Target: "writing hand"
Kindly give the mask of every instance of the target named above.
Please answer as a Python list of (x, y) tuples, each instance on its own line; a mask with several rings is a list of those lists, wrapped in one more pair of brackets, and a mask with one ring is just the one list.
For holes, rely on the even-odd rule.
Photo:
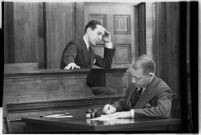
[(63, 69), (68, 69), (66, 70), (73, 69), (80, 69), (80, 66), (79, 66), (74, 63), (70, 63)]
[(111, 114), (115, 112), (116, 112), (116, 108), (113, 106), (109, 104), (108, 104), (104, 106), (103, 111), (105, 114)]

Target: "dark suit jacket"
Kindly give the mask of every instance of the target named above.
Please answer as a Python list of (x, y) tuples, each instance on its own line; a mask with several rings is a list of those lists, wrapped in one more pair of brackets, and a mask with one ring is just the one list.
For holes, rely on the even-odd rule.
[[(112, 61), (114, 54), (115, 49), (109, 49), (105, 48), (104, 51), (104, 58), (103, 58), (100, 56), (95, 54), (93, 49), (90, 46), (90, 49), (88, 50), (84, 41), (82, 37), (81, 39), (77, 40), (73, 40), (68, 43), (63, 52), (62, 59), (61, 58), (60, 68), (63, 69), (70, 63), (72, 62), (77, 64), (82, 69), (91, 69), (93, 65), (94, 64), (100, 67), (107, 68), (111, 68)], [(94, 62), (95, 59), (95, 64)]]
[(117, 111), (127, 111), (131, 109), (134, 109), (135, 111), (135, 118), (154, 117), (170, 117), (171, 113), (172, 97), (172, 91), (166, 83), (162, 80), (156, 77), (155, 76), (149, 85), (148, 85), (135, 105), (136, 106), (132, 106), (131, 103), (131, 99), (137, 90), (133, 83), (131, 83), (124, 96), (118, 101), (113, 104), (117, 109)]

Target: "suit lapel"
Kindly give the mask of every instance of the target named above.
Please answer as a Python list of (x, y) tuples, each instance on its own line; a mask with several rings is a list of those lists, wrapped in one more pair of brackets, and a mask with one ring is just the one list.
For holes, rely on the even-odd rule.
[(83, 58), (84, 58), (84, 65), (88, 65), (87, 64), (89, 60), (89, 56), (90, 58), (89, 53), (89, 52), (85, 43), (82, 37), (79, 41), (81, 46)]
[(143, 108), (145, 105), (146, 104), (150, 101), (148, 100), (151, 100), (157, 91), (156, 90), (154, 86), (155, 86), (157, 82), (156, 77), (154, 77), (151, 83), (147, 86), (145, 90), (142, 94), (140, 98), (137, 102), (134, 108), (136, 109), (139, 108)]
[(129, 90), (128, 98), (127, 101), (127, 105), (130, 106), (131, 104), (131, 99), (134, 94), (135, 92), (136, 94), (136, 88), (133, 83), (132, 85), (131, 83)]
[(90, 64), (92, 64), (93, 66), (95, 58), (95, 54), (93, 49), (94, 48), (90, 47)]

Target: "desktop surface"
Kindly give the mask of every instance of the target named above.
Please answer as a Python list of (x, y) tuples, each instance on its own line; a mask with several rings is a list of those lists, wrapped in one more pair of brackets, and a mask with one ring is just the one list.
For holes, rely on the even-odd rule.
[(165, 119), (155, 118), (133, 119), (119, 119), (97, 120), (92, 120), (88, 118), (86, 118), (85, 114), (81, 112), (80, 113), (78, 112), (79, 115), (74, 115), (72, 114), (73, 117), (54, 118), (37, 116), (35, 117), (23, 117), (22, 119), (26, 124), (26, 132), (39, 133), (55, 133), (60, 132), (58, 133), (77, 132), (151, 132), (179, 132), (179, 128), (181, 123), (180, 119), (171, 118)]

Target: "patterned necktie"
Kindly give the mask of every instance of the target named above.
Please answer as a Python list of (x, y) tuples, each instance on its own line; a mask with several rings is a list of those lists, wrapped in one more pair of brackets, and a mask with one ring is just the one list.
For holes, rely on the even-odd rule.
[(141, 95), (143, 89), (141, 88), (138, 90), (137, 90), (136, 94), (132, 97), (131, 101), (131, 105), (134, 106), (135, 106), (135, 105), (139, 99)]

